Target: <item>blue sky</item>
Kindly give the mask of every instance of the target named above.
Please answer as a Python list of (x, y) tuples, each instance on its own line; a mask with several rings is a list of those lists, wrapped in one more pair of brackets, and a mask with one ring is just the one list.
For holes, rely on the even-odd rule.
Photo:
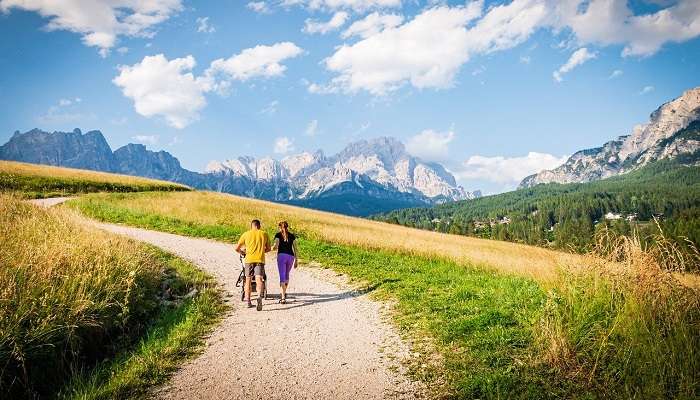
[(0, 0), (0, 142), (6, 142), (15, 130), (25, 131), (37, 127), (45, 130), (100, 129), (113, 148), (138, 140), (154, 150), (165, 149), (180, 159), (185, 168), (202, 171), (210, 160), (223, 160), (243, 155), (283, 157), (290, 153), (320, 149), (331, 155), (353, 140), (393, 135), (406, 143), (411, 152), (423, 158), (444, 163), (468, 190), (481, 189), (489, 193), (513, 189), (521, 178), (540, 169), (554, 167), (565, 156), (630, 132), (634, 125), (645, 122), (654, 109), (700, 83), (700, 1), (534, 0), (457, 2), (382, 0), (300, 0), (199, 2), (179, 0), (147, 0), (135, 6), (95, 0), (88, 10), (77, 1)]

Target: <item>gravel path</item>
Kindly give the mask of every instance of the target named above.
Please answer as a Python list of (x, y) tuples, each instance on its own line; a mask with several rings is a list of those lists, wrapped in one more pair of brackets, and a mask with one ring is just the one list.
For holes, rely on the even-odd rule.
[[(328, 270), (301, 267), (292, 271), (287, 305), (278, 304), (279, 293), (278, 276), (275, 257), (267, 257), (267, 272), (271, 299), (264, 302), (263, 311), (245, 308), (235, 284), (241, 266), (231, 244), (109, 224), (95, 223), (100, 228), (150, 243), (191, 261), (217, 278), (227, 293), (227, 301), (234, 307), (207, 340), (207, 347), (202, 354), (182, 367), (166, 386), (157, 391), (156, 396), (163, 399), (356, 399), (407, 398), (421, 397), (422, 388), (405, 377), (399, 361), (411, 356), (407, 345), (403, 343), (387, 319), (387, 312), (382, 305), (354, 292), (341, 277)], [(34, 201), (43, 205), (59, 204), (57, 199)]]

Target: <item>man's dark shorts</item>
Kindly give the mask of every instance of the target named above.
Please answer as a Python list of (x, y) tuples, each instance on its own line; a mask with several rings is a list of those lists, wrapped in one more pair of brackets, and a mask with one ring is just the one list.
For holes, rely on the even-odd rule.
[(245, 263), (245, 270), (246, 276), (263, 276), (265, 273), (265, 264), (263, 263)]

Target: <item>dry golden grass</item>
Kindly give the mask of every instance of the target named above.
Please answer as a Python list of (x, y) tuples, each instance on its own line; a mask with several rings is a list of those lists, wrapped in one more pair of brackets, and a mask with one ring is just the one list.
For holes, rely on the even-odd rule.
[(160, 280), (164, 266), (155, 253), (139, 243), (86, 226), (74, 212), (66, 209), (44, 209), (24, 203), (15, 197), (0, 194), (0, 310), (0, 394), (15, 391), (31, 391), (36, 388), (58, 384), (76, 359), (90, 359), (112, 345), (120, 333), (136, 328), (157, 304), (153, 304), (154, 295), (160, 287)]
[(125, 197), (118, 200), (118, 205), (132, 210), (161, 215), (203, 224), (223, 224), (235, 226), (247, 226), (252, 218), (260, 218), (264, 226), (273, 227), (279, 220), (288, 220), (292, 231), (300, 232), (313, 238), (339, 244), (355, 246), (366, 249), (388, 250), (408, 254), (443, 258), (462, 263), (468, 263), (496, 269), (503, 272), (527, 276), (542, 281), (555, 277), (557, 266), (574, 264), (580, 257), (576, 255), (520, 244), (438, 233), (379, 222), (236, 196), (209, 192), (181, 192), (177, 193), (156, 193)]
[(12, 177), (17, 177), (64, 181), (97, 183), (136, 187), (163, 187), (189, 189), (187, 186), (171, 182), (139, 177), (86, 170), (42, 165), (0, 160), (0, 175)]

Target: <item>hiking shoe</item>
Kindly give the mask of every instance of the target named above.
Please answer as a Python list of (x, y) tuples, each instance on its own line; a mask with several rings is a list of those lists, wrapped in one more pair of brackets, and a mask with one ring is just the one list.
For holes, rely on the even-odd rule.
[(251, 301), (248, 301), (247, 307), (249, 308), (253, 308), (254, 306)]
[(257, 311), (261, 311), (263, 307), (262, 300), (261, 296), (260, 298), (259, 296), (257, 299), (257, 308), (256, 306)]

